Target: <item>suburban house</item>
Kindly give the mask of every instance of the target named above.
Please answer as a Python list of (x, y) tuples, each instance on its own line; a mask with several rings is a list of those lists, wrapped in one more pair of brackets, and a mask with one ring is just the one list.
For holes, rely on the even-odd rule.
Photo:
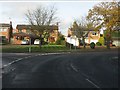
[[(97, 43), (100, 37), (100, 31), (88, 30), (90, 31), (85, 30), (84, 32), (83, 30), (84, 34), (86, 34), (85, 38), (85, 42), (86, 44), (90, 44), (92, 42)], [(75, 44), (77, 42), (77, 46), (81, 45), (80, 44), (79, 41), (77, 37), (75, 37), (74, 33), (73, 35), (74, 30), (71, 29), (73, 28), (69, 28), (68, 31), (68, 41), (71, 41), (69, 40), (74, 41)], [(80, 37), (80, 39), (81, 39), (81, 38)], [(75, 40), (72, 40), (73, 39)], [(77, 40), (78, 41), (76, 41), (76, 40)], [(73, 45), (73, 42), (72, 43)], [(79, 44), (78, 45), (78, 43), (79, 43)]]
[[(14, 32), (16, 33), (13, 33), (13, 44), (21, 44), (23, 40), (28, 40), (26, 41), (30, 42), (30, 40), (33, 45), (35, 39), (39, 38), (40, 37), (36, 35), (32, 32), (30, 31), (33, 30), (33, 26), (31, 25), (18, 25), (17, 24), (16, 29)], [(56, 42), (58, 37), (58, 26), (57, 25), (45, 26), (46, 25), (42, 26), (41, 25), (41, 29), (43, 27), (48, 27), (46, 28), (50, 30), (50, 34), (48, 38), (48, 42), (51, 43), (52, 42)], [(35, 25), (34, 27), (36, 27)]]
[[(10, 40), (10, 27), (12, 27), (12, 22), (8, 23), (0, 23), (0, 41), (5, 41), (9, 42)], [(13, 29), (12, 30), (13, 32)]]

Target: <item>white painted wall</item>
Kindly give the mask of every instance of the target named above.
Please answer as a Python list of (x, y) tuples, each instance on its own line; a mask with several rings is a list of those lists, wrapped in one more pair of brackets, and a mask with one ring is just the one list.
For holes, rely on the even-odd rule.
[(90, 39), (90, 43), (89, 42), (88, 38), (85, 38), (85, 43), (90, 44), (91, 42), (94, 42), (95, 44), (99, 41), (98, 40)]
[(79, 46), (79, 42), (78, 38), (74, 39), (76, 38), (67, 37), (66, 40), (67, 42), (74, 45), (75, 46)]
[(91, 38), (90, 43), (94, 42), (95, 44), (99, 41), (98, 40), (94, 40), (92, 39)]
[(116, 46), (120, 46), (120, 41), (118, 40), (113, 40), (112, 44)]

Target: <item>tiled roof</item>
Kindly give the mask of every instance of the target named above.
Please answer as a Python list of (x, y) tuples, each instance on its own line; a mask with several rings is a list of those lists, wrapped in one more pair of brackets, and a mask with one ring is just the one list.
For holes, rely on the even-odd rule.
[(10, 24), (2, 23), (0, 23), (0, 27), (10, 27)]
[[(31, 26), (33, 25), (17, 25), (17, 27), (15, 27), (19, 30), (26, 29), (31, 29), (35, 27), (39, 27), (37, 25)], [(47, 26), (48, 25), (39, 26), (42, 28), (43, 27), (47, 27), (53, 30), (58, 30), (58, 26), (57, 25), (53, 25)]]

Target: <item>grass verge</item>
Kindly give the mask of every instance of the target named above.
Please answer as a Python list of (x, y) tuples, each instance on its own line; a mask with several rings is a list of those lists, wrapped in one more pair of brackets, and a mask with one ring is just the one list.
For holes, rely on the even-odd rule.
[(43, 45), (41, 48), (37, 45), (4, 45), (2, 46), (1, 47), (0, 51), (3, 53), (29, 53), (31, 50), (31, 53), (48, 53), (63, 52), (74, 52), (72, 53), (77, 52), (88, 52), (103, 51), (108, 51), (117, 50), (120, 48), (112, 47), (110, 48), (112, 49), (108, 49), (105, 47), (95, 47), (95, 49), (91, 49), (88, 45), (85, 50), (82, 45), (81, 47), (80, 45), (80, 48), (78, 49), (73, 48), (73, 49), (68, 48), (62, 45)]

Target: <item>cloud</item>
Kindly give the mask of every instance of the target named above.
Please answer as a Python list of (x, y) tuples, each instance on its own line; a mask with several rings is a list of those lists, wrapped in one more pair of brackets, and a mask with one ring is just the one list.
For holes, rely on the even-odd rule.
[(16, 26), (14, 25), (17, 25), (19, 23), (23, 23), (23, 24), (27, 23), (26, 19), (25, 14), (29, 8), (29, 10), (34, 10), (35, 9), (41, 5), (44, 5), (42, 6), (47, 5), (48, 5), (48, 3), (40, 2), (0, 2), (0, 9), (1, 7), (0, 14), (0, 23), (9, 23), (10, 20), (15, 23), (13, 23), (14, 29)]
[[(60, 30), (64, 33), (66, 33), (68, 29), (72, 24), (73, 20), (76, 20), (74, 19), (79, 18), (80, 15), (86, 14), (89, 9), (95, 4), (97, 3), (91, 2), (92, 3), (80, 2), (68, 2), (70, 1), (66, 2), (50, 2), (51, 1), (49, 0), (49, 2), (4, 2), (0, 2), (0, 23), (9, 23), (10, 19), (13, 23), (15, 29), (16, 27), (16, 25), (19, 24), (25, 24), (27, 23), (26, 19), (25, 14), (28, 9), (31, 10), (29, 9), (33, 10), (41, 5), (44, 6), (48, 6), (52, 4), (55, 4), (56, 8), (58, 9), (56, 17), (57, 16), (60, 20)], [(34, 0), (30, 0), (32, 1)]]

